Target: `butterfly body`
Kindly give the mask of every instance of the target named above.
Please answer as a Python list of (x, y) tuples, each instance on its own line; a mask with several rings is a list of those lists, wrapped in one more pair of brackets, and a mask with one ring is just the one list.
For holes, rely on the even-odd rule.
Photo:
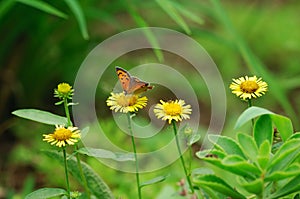
[(142, 92), (146, 91), (153, 88), (149, 83), (143, 81), (136, 77), (130, 75), (130, 73), (124, 69), (119, 67), (116, 67), (116, 72), (117, 74), (122, 87), (126, 95), (127, 94), (138, 94)]

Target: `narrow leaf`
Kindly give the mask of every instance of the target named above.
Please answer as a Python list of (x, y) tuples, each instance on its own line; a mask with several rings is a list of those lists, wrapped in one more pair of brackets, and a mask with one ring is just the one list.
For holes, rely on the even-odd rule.
[(253, 137), (250, 136), (243, 133), (239, 133), (237, 136), (238, 140), (243, 152), (252, 162), (256, 162), (256, 160), (258, 153), (258, 148), (253, 138)]
[(59, 188), (43, 188), (39, 189), (29, 194), (24, 198), (27, 199), (36, 199), (41, 198), (45, 199), (54, 197), (59, 196), (66, 195), (68, 194), (66, 190)]
[(234, 128), (236, 129), (240, 127), (249, 121), (259, 116), (267, 114), (275, 114), (270, 111), (266, 109), (258, 107), (252, 106), (244, 111), (239, 117), (236, 123)]
[(273, 130), (271, 118), (269, 115), (263, 115), (258, 118), (259, 119), (255, 122), (254, 129), (254, 138), (258, 147), (266, 140), (268, 140), (271, 144), (273, 141)]
[(37, 0), (16, 0), (16, 1), (27, 5), (33, 7), (49, 14), (51, 14), (55, 16), (60, 17), (65, 19), (69, 17), (64, 13), (60, 11), (54, 7), (47, 3), (43, 1)]
[(14, 111), (11, 113), (19, 117), (31, 120), (42, 123), (50, 125), (67, 125), (68, 123), (67, 118), (45, 111), (43, 111), (35, 109), (22, 109)]
[(254, 165), (248, 162), (248, 160), (246, 160), (240, 157), (241, 156), (233, 155), (228, 155), (227, 157), (222, 160), (222, 164), (228, 168), (239, 171), (244, 173), (244, 176), (250, 176), (253, 174), (258, 176), (261, 175), (261, 171)]
[(238, 178), (239, 184), (244, 188), (250, 193), (253, 193), (257, 195), (261, 195), (262, 191), (263, 191), (264, 183), (262, 179), (263, 178), (258, 178), (252, 181), (247, 181), (243, 179), (245, 178)]
[(295, 177), (284, 186), (280, 189), (279, 189), (268, 198), (272, 199), (276, 199), (281, 197), (286, 196), (293, 193), (298, 192), (299, 192), (300, 188), (300, 175), (299, 175)]
[(87, 148), (81, 148), (76, 152), (90, 156), (99, 158), (112, 159), (118, 161), (135, 161), (134, 155), (131, 153), (118, 153), (102, 149), (91, 148), (85, 147)]
[[(105, 199), (109, 199), (114, 198), (108, 186), (107, 185), (95, 171), (87, 164), (83, 162), (81, 162), (83, 172), (87, 181), (88, 186), (93, 195), (95, 195), (97, 199), (98, 198)], [(69, 171), (79, 183), (83, 183), (77, 164), (77, 161), (74, 157), (69, 159), (68, 160), (67, 162)], [(51, 158), (57, 160), (63, 167), (64, 163), (63, 155), (57, 152), (58, 151), (54, 151), (46, 150), (48, 151), (43, 151), (44, 154)]]
[(140, 184), (140, 187), (142, 187), (154, 184), (161, 182), (162, 182), (168, 177), (166, 176), (160, 176), (156, 177), (152, 179), (147, 181)]
[(179, 25), (187, 34), (191, 34), (191, 30), (190, 29), (186, 23), (177, 11), (169, 1), (170, 0), (156, 0), (156, 1), (161, 8)]
[(259, 150), (259, 154), (258, 155), (257, 160), (261, 168), (264, 169), (266, 168), (269, 162), (271, 153), (271, 149), (270, 142), (267, 140), (265, 140), (260, 146)]
[(280, 170), (274, 172), (270, 175), (268, 175), (265, 177), (265, 181), (277, 181), (287, 178), (295, 176), (300, 175), (300, 165), (298, 164), (295, 164), (291, 165), (285, 170), (284, 171)]
[(88, 40), (89, 38), (88, 30), (87, 27), (85, 18), (82, 9), (77, 0), (65, 0), (65, 2), (69, 7), (71, 11), (72, 11), (75, 16), (79, 25), (80, 30), (82, 35), (84, 39)]

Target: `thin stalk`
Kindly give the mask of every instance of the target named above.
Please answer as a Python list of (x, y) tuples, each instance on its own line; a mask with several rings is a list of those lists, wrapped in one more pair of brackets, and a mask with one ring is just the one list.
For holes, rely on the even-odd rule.
[(131, 124), (131, 120), (130, 113), (127, 114), (128, 123), (128, 127), (131, 137), (131, 139), (133, 147), (135, 161), (136, 173), (136, 177), (138, 193), (138, 198), (141, 199), (142, 199), (141, 189), (139, 175), (138, 161), (137, 157), (136, 148), (135, 142), (132, 129)]
[[(248, 101), (248, 108), (252, 107), (252, 102), (250, 98), (246, 101)], [(252, 127), (254, 127), (254, 119), (251, 120), (252, 123)]]
[(186, 176), (187, 181), (192, 192), (193, 193), (194, 193), (194, 189), (192, 183), (190, 179), (190, 176), (187, 171), (185, 164), (184, 159), (181, 152), (179, 141), (177, 134), (177, 131), (176, 124), (175, 120), (172, 120), (172, 121), (174, 132), (177, 148), (180, 156), (181, 161), (184, 171), (184, 172)]
[[(79, 159), (79, 155), (80, 154), (76, 153), (77, 164), (80, 174), (82, 181), (83, 179), (83, 184), (88, 198), (90, 199), (91, 197), (90, 191), (88, 186), (87, 181), (83, 172), (80, 157)], [(76, 152), (78, 150), (78, 146), (76, 145), (74, 147)]]
[(65, 113), (68, 121), (68, 125), (67, 123), (68, 127), (71, 126), (71, 120), (69, 111), (68, 106), (67, 98), (65, 98), (63, 99), (64, 103), (64, 105)]
[(64, 164), (65, 171), (66, 183), (68, 195), (68, 198), (70, 198), (70, 188), (68, 174), (67, 161), (66, 154), (66, 150), (64, 146), (63, 148), (64, 163)]

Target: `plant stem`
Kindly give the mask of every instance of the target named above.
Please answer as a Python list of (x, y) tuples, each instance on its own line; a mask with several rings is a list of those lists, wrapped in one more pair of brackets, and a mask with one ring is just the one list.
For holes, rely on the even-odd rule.
[[(248, 108), (252, 107), (252, 102), (250, 98), (248, 100)], [(252, 123), (252, 127), (254, 127), (254, 119), (251, 120)]]
[(130, 132), (131, 138), (132, 143), (133, 147), (135, 161), (136, 171), (136, 177), (138, 192), (138, 198), (140, 199), (142, 198), (140, 182), (139, 175), (138, 161), (136, 151), (136, 147), (134, 138), (132, 129), (131, 124), (131, 120), (130, 113), (127, 114), (128, 124), (128, 128)]
[(188, 174), (185, 164), (184, 159), (181, 152), (179, 141), (177, 134), (177, 131), (176, 124), (175, 120), (172, 120), (172, 121), (174, 132), (175, 137), (176, 141), (177, 148), (180, 156), (181, 161), (186, 177), (187, 180), (190, 188), (192, 192), (193, 193), (194, 193), (194, 189), (190, 179), (190, 174)]
[(65, 113), (68, 121), (68, 125), (67, 123), (68, 127), (71, 126), (71, 120), (69, 111), (68, 106), (67, 98), (65, 98), (63, 99), (64, 103), (64, 105)]
[[(76, 153), (77, 164), (80, 174), (81, 178), (83, 182), (84, 187), (88, 198), (90, 199), (91, 197), (90, 191), (88, 186), (87, 181), (83, 172), (81, 164), (81, 159), (80, 161), (79, 155), (80, 154)], [(76, 145), (74, 147), (76, 152), (78, 150), (78, 146)]]
[(68, 196), (69, 199), (70, 197), (70, 188), (68, 175), (67, 160), (66, 155), (66, 151), (65, 147), (63, 147), (63, 151), (64, 161), (65, 173), (66, 181)]

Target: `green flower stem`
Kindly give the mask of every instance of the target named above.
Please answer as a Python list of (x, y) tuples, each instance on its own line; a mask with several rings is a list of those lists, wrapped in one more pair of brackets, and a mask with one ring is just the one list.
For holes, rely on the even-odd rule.
[(136, 171), (136, 177), (138, 192), (138, 198), (140, 199), (142, 198), (140, 182), (139, 175), (138, 161), (137, 157), (136, 148), (135, 142), (132, 129), (131, 124), (131, 120), (130, 113), (127, 114), (128, 124), (128, 128), (130, 132), (131, 138), (132, 143), (133, 147), (135, 161)]
[[(88, 186), (87, 181), (83, 172), (80, 158), (79, 157), (79, 153), (76, 153), (77, 164), (80, 174), (81, 178), (83, 182), (84, 187), (88, 198), (90, 199), (91, 197), (90, 191)], [(76, 152), (78, 150), (78, 146), (76, 145), (74, 147)]]
[(66, 150), (64, 146), (63, 149), (64, 163), (65, 171), (66, 183), (68, 195), (68, 198), (70, 198), (70, 188), (68, 174), (67, 161), (66, 154)]
[(67, 98), (65, 98), (63, 99), (64, 103), (64, 105), (65, 113), (68, 121), (68, 125), (67, 123), (68, 127), (71, 126), (71, 121), (68, 105)]
[(185, 164), (184, 159), (181, 152), (179, 141), (177, 134), (176, 122), (177, 121), (173, 120), (172, 121), (174, 132), (175, 137), (176, 141), (177, 148), (180, 156), (181, 161), (186, 177), (187, 181), (192, 192), (193, 193), (194, 193), (194, 189), (190, 178), (190, 175), (187, 170)]
[[(248, 101), (248, 108), (252, 107), (252, 102), (250, 98), (246, 101)], [(254, 127), (254, 119), (251, 120), (252, 123), (252, 127)]]

